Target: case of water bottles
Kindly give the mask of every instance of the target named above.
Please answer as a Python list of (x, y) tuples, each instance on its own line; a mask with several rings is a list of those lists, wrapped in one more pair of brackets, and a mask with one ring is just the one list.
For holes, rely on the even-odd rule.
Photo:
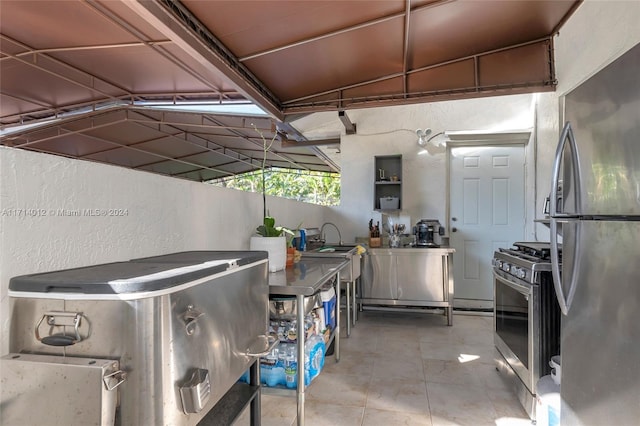
[[(278, 338), (280, 344), (267, 355), (260, 359), (260, 367), (261, 383), (268, 387), (286, 387), (292, 389), (297, 389), (298, 360), (297, 353), (297, 341), (299, 330), (297, 320), (285, 319), (271, 319), (269, 334)], [(323, 368), (326, 349), (326, 341), (324, 336), (327, 326), (323, 315), (318, 315), (319, 311), (315, 310), (310, 314), (305, 316), (304, 329), (305, 342), (304, 379), (305, 386), (308, 386)], [(321, 306), (318, 310), (324, 310)], [(248, 375), (244, 380), (248, 379)]]
[[(266, 356), (260, 359), (260, 367), (261, 381), (264, 386), (271, 387), (284, 386), (291, 389), (297, 389), (297, 376), (299, 372), (299, 363), (297, 357), (297, 343), (284, 343), (282, 342)], [(304, 380), (305, 386), (308, 386), (314, 378), (318, 376), (324, 365), (325, 344), (324, 339), (320, 336), (315, 334), (305, 341)]]

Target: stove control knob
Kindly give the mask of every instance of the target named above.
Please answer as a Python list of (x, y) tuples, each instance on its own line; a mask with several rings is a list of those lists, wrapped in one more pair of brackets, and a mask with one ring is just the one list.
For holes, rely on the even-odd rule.
[(518, 278), (523, 279), (526, 277), (526, 271), (522, 268), (514, 268), (514, 270), (515, 274)]
[(506, 272), (510, 272), (511, 266), (511, 265), (505, 262), (501, 265), (501, 266), (504, 271)]

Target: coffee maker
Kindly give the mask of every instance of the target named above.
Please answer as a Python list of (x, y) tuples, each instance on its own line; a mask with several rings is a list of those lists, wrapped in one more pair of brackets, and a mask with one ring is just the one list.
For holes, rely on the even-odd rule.
[(413, 232), (416, 238), (416, 247), (440, 247), (435, 241), (435, 234), (442, 235), (444, 230), (441, 226), (440, 222), (436, 219), (422, 219), (414, 226)]

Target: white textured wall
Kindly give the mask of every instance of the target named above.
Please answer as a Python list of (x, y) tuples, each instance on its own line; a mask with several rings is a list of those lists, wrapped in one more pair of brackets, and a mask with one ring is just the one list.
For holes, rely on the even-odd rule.
[[(9, 148), (0, 147), (0, 315), (2, 339), (1, 354), (8, 352), (8, 324), (10, 307), (7, 292), (9, 279), (16, 275), (83, 266), (180, 251), (205, 249), (220, 250), (248, 249), (249, 239), (262, 220), (262, 195), (216, 187), (127, 169)], [(268, 208), (280, 225), (295, 227), (303, 220), (306, 226), (321, 226), (328, 209), (291, 200), (268, 198)], [(125, 216), (63, 216), (58, 209), (73, 211), (88, 209), (126, 209)], [(33, 209), (26, 213), (18, 213), (15, 209)]]
[(366, 235), (368, 219), (379, 220), (379, 214), (373, 211), (373, 180), (375, 175), (373, 157), (377, 155), (403, 154), (403, 185), (402, 214), (410, 226), (422, 218), (436, 218), (447, 227), (446, 208), (447, 157), (445, 149), (423, 149), (417, 145), (416, 129), (430, 127), (434, 134), (441, 131), (494, 131), (531, 128), (533, 124), (532, 95), (510, 96), (443, 102), (352, 111), (348, 115), (357, 125), (357, 135), (343, 136), (341, 145), (342, 167), (342, 211), (349, 230), (359, 235)]

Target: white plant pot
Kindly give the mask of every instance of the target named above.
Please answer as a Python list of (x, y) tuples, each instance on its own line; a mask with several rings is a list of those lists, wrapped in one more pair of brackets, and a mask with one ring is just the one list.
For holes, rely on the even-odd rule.
[(268, 251), (269, 267), (269, 272), (275, 272), (285, 269), (286, 263), (286, 237), (283, 236), (279, 237), (272, 237), (252, 236), (250, 240), (250, 250), (255, 251)]

